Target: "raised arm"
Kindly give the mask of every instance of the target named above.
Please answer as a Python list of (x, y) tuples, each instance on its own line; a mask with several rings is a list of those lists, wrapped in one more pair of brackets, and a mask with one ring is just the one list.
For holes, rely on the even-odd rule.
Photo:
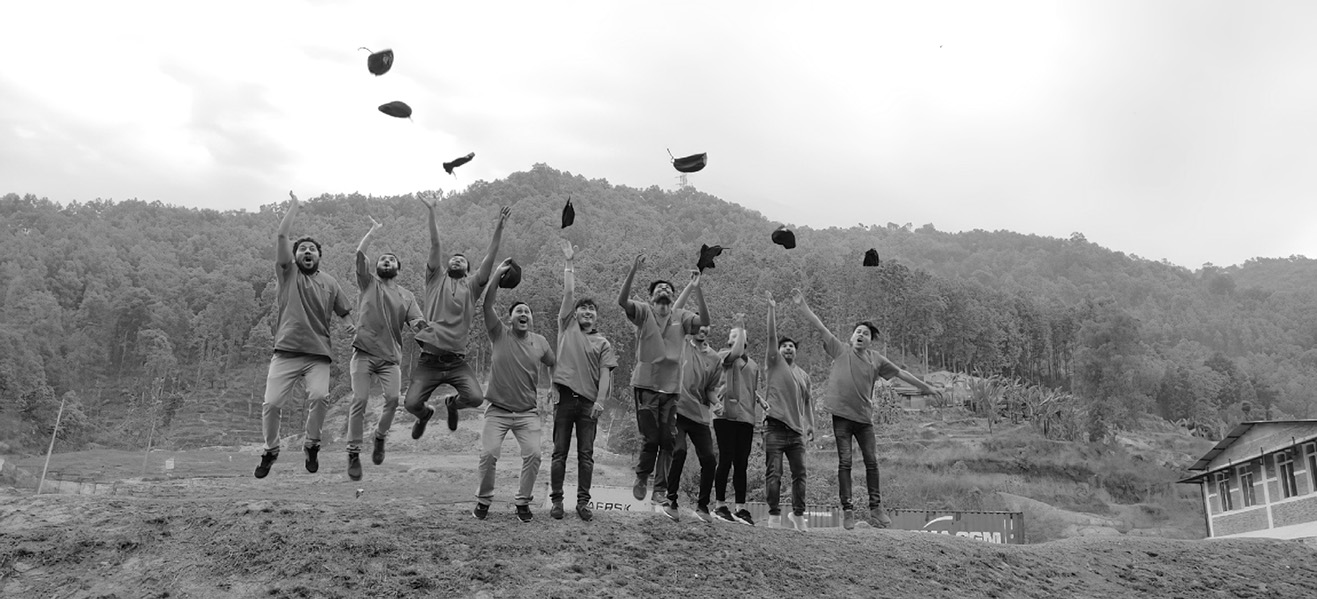
[(703, 295), (702, 288), (696, 280), (694, 292), (700, 314), (700, 319), (699, 326), (710, 326), (711, 321), (711, 317)]
[(776, 326), (776, 303), (770, 290), (766, 294), (768, 307), (766, 331), (767, 337), (766, 341), (767, 349), (765, 363), (765, 368), (770, 368), (776, 364), (781, 358), (778, 346), (778, 337)]
[(428, 213), (428, 226), (431, 243), (429, 256), (427, 262), (427, 275), (431, 272), (443, 269), (443, 257), (442, 246), (440, 240), (435, 209), (438, 202), (437, 198), (429, 200), (423, 197), (419, 200), (426, 206)]
[(674, 309), (683, 308), (690, 296), (694, 296), (697, 303), (697, 310), (699, 311), (700, 319), (696, 326), (710, 326), (711, 319), (708, 314), (707, 306), (704, 301), (701, 284), (702, 276), (700, 270), (692, 270), (690, 280), (687, 285), (682, 291), (673, 305)]
[(636, 256), (632, 266), (625, 279), (617, 300), (618, 305), (624, 309), (629, 319), (635, 319), (635, 310), (631, 303), (630, 297), (632, 285), (636, 274), (638, 270), (645, 262), (645, 256), (642, 254)]
[(299, 200), (291, 190), (289, 207), (282, 219), (276, 237), (276, 266), (282, 269), (291, 265), (294, 258), (289, 234), (293, 220), (299, 208)]
[(569, 240), (563, 239), (561, 242), (561, 246), (565, 259), (564, 279), (563, 290), (563, 296), (559, 314), (559, 325), (573, 312), (575, 303), (574, 292), (575, 283), (574, 278), (574, 265), (573, 260), (575, 250)]
[(793, 301), (797, 307), (805, 316), (807, 321), (818, 330), (827, 336), (831, 336), (832, 334), (817, 315), (810, 308), (805, 300), (803, 292), (798, 288), (793, 290)]
[[(482, 309), (486, 327), (491, 339), (495, 339), (501, 330), (502, 325), (495, 312), (494, 307), (499, 286), (495, 283), (486, 287)], [(501, 262), (495, 272), (495, 277), (499, 277), (511, 267), (511, 257)]]
[(371, 275), (369, 268), (368, 259), (366, 252), (371, 237), (382, 225), (372, 217), (370, 217), (372, 226), (359, 242), (356, 253), (356, 274), (359, 288), (365, 288), (369, 283)]
[(682, 290), (676, 299), (673, 305), (673, 309), (681, 309), (685, 307), (686, 303), (689, 299), (693, 290), (698, 284), (701, 274), (699, 270), (692, 269), (691, 272), (691, 277), (687, 284)]
[(481, 264), (474, 280), (478, 287), (486, 285), (490, 279), (490, 273), (493, 268), (496, 256), (498, 252), (505, 223), (510, 214), (510, 208), (504, 206), (500, 211), (499, 217), (494, 230), (488, 250)]

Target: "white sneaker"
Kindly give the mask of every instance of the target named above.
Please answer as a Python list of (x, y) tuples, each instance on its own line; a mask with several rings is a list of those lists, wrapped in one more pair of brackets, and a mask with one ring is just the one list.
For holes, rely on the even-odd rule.
[(795, 530), (802, 532), (808, 532), (809, 528), (807, 519), (802, 515), (798, 515), (792, 513), (787, 516)]
[(767, 522), (766, 527), (770, 529), (778, 529), (782, 528), (782, 515), (769, 515)]

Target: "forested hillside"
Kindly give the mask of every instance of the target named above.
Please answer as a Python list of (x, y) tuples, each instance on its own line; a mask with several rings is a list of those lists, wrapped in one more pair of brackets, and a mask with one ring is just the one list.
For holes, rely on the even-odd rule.
[[(889, 355), (915, 372), (943, 369), (982, 376), (997, 375), (1077, 394), (1097, 436), (1147, 413), (1188, 421), (1209, 432), (1248, 417), (1312, 416), (1314, 404), (1309, 391), (1317, 381), (1317, 263), (1306, 258), (1260, 259), (1225, 268), (1207, 265), (1198, 272), (1101, 248), (1077, 233), (1068, 240), (1002, 232), (943, 233), (928, 225), (872, 224), (897, 215), (878, 204), (851, 228), (796, 229), (799, 247), (789, 251), (770, 243), (768, 234), (780, 223), (696, 190), (632, 189), (540, 166), (445, 197), (438, 210), (446, 251), (482, 257), (500, 206), (513, 208), (499, 257), (513, 256), (524, 268), (522, 286), (500, 295), (501, 301), (525, 300), (536, 310), (537, 329), (551, 338), (561, 290), (560, 235), (581, 246), (575, 262), (579, 291), (600, 301), (602, 330), (619, 346), (623, 372), (630, 372), (633, 336), (614, 298), (636, 253), (650, 257), (636, 288), (660, 277), (684, 283), (702, 242), (730, 248), (705, 275), (715, 341), (725, 337), (731, 313), (747, 312), (754, 355), (763, 353), (765, 291), (785, 299), (793, 287), (803, 288), (823, 321), (839, 332), (861, 318), (873, 318), (881, 327)], [(139, 444), (152, 428), (167, 430), (178, 409), (268, 360), (275, 232), (285, 204), (272, 202), (255, 213), (197, 210), (137, 201), (96, 201), (62, 206), (37, 197), (8, 194), (0, 203), (0, 441), (34, 448), (50, 432), (61, 397), (68, 400), (61, 427), (63, 444)], [(370, 252), (395, 251), (403, 266), (398, 281), (419, 294), (428, 246), (425, 209), (415, 197), (332, 195), (306, 200), (292, 233), (313, 236), (323, 244), (323, 265), (354, 299), (353, 251), (374, 217), (384, 224)], [(819, 338), (785, 305), (779, 322), (784, 333), (802, 339), (801, 360), (821, 382), (827, 366)], [(350, 340), (340, 327), (336, 339), (335, 394), (346, 393), (345, 363)], [(478, 326), (469, 347), (482, 368), (489, 343)], [(577, 213), (575, 226), (560, 230), (559, 211), (570, 196)], [(873, 247), (884, 259), (878, 268), (861, 267), (861, 255)]]

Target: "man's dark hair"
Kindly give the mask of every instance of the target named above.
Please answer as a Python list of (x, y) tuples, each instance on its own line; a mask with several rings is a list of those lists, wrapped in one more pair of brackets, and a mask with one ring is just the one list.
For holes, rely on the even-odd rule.
[(880, 329), (870, 321), (863, 321), (857, 322), (852, 329), (853, 332), (855, 328), (862, 326), (868, 327), (872, 339), (877, 339), (880, 334)]
[(598, 306), (594, 299), (589, 297), (579, 298), (576, 302), (573, 309), (577, 309), (587, 305), (593, 308), (597, 311), (598, 310)]
[(777, 345), (779, 348), (786, 343), (792, 343), (799, 350), (799, 344), (795, 340), (785, 336), (779, 338)]
[(676, 290), (675, 285), (669, 281), (660, 279), (652, 282), (649, 286), (649, 294), (652, 295), (656, 287), (661, 284), (666, 284), (675, 292)]
[(508, 308), (507, 313), (509, 317), (518, 305), (525, 305), (530, 308), (529, 303), (522, 301), (515, 301)]
[(292, 243), (292, 250), (295, 255), (297, 249), (303, 242), (311, 242), (315, 247), (318, 255), (323, 257), (320, 243), (311, 237), (303, 237)]

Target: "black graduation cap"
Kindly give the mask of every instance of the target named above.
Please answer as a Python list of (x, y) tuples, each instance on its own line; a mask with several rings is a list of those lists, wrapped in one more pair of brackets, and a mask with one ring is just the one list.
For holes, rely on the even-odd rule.
[(876, 249), (870, 249), (865, 252), (863, 262), (863, 266), (880, 266), (880, 260), (879, 255)]
[(566, 228), (574, 223), (575, 212), (571, 202), (570, 195), (562, 212), (562, 224), (561, 228)]
[(701, 171), (707, 164), (707, 153), (701, 153), (679, 158), (674, 158), (672, 161), (674, 168), (678, 171), (684, 173), (691, 173)]
[(511, 289), (517, 287), (521, 281), (521, 268), (514, 260), (510, 260), (510, 268), (502, 274), (498, 283), (498, 287), (506, 289)]
[(467, 163), (473, 159), (475, 155), (473, 152), (466, 155), (453, 160), (453, 161), (443, 163), (443, 167), (447, 174), (454, 174), (454, 169)]
[(394, 101), (381, 105), (378, 109), (384, 114), (398, 118), (410, 118), (412, 113), (412, 108), (405, 103), (400, 101)]
[(788, 229), (784, 225), (777, 228), (771, 235), (772, 242), (782, 246), (786, 249), (792, 249), (796, 247), (796, 243), (794, 233)]
[[(367, 63), (368, 69), (371, 73), (377, 76), (383, 75), (389, 71), (393, 62), (393, 52), (390, 48), (379, 52), (373, 52), (369, 55)], [(362, 47), (358, 49), (370, 51), (368, 48)]]
[(711, 247), (702, 243), (697, 264), (697, 268), (702, 271), (707, 268), (715, 268), (714, 259), (720, 255), (723, 251), (730, 249), (717, 245)]

